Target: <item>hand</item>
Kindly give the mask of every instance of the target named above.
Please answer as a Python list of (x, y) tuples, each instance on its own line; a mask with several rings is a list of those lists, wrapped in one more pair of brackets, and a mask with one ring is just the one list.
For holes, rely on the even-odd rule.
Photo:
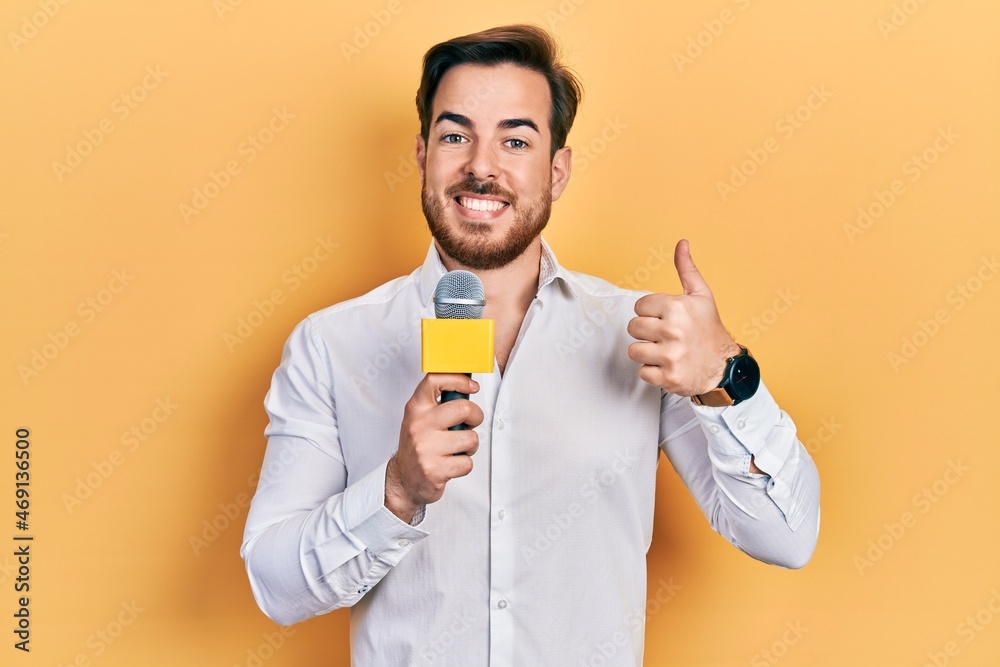
[(640, 341), (630, 345), (628, 351), (630, 359), (642, 364), (639, 373), (641, 380), (677, 395), (690, 396), (706, 393), (721, 382), (727, 359), (739, 352), (740, 348), (722, 324), (711, 290), (693, 263), (687, 240), (681, 239), (675, 248), (674, 262), (684, 293), (680, 295), (652, 294), (641, 297), (635, 304), (636, 317), (629, 322), (628, 333)]
[(449, 480), (469, 474), (474, 466), (471, 457), (479, 447), (478, 435), (474, 430), (448, 431), (448, 427), (461, 423), (474, 427), (483, 422), (484, 414), (479, 406), (467, 399), (458, 399), (443, 403), (437, 402), (443, 390), (451, 390), (471, 394), (479, 390), (479, 384), (464, 374), (428, 373), (423, 378), (406, 404), (401, 426), (398, 450), (388, 462), (385, 487), (385, 507), (408, 524), (420, 507), (440, 499)]

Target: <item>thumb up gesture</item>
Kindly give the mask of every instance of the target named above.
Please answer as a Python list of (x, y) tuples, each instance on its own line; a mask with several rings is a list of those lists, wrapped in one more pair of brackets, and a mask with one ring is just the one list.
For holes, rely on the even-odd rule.
[(639, 372), (641, 380), (677, 395), (690, 396), (704, 393), (716, 387), (722, 379), (727, 359), (741, 350), (723, 325), (711, 290), (692, 260), (688, 240), (681, 239), (675, 248), (674, 262), (684, 294), (648, 294), (637, 300), (634, 309), (637, 316), (628, 323), (628, 333), (639, 341), (631, 344), (628, 350), (629, 358), (642, 365)]

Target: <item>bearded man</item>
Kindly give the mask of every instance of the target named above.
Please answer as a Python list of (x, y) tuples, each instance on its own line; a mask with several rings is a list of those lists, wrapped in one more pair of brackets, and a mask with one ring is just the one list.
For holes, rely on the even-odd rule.
[[(571, 176), (572, 149), (565, 144), (582, 92), (576, 77), (558, 61), (550, 35), (532, 26), (505, 26), (439, 43), (426, 53), (417, 104), (421, 126), (415, 149), (422, 187), (422, 207), (433, 237), (423, 266), (358, 297), (311, 314), (292, 331), (264, 403), (270, 418), (261, 481), (250, 508), (242, 550), (256, 602), (276, 622), (289, 625), (340, 607), (350, 607), (352, 664), (373, 665), (642, 665), (646, 593), (645, 557), (651, 541), (656, 466), (663, 451), (715, 529), (752, 558), (795, 569), (811, 558), (819, 527), (819, 483), (816, 468), (797, 437), (794, 425), (759, 380), (759, 366), (724, 328), (709, 286), (694, 265), (687, 241), (677, 243), (674, 260), (684, 294), (646, 294), (563, 268), (541, 233)], [(433, 293), (441, 276), (454, 269), (469, 269), (481, 279), (487, 296), (484, 317), (495, 320), (495, 371), (491, 374), (421, 373), (419, 319), (434, 317)], [(393, 357), (374, 377), (364, 370), (380, 355)], [(470, 398), (440, 402), (442, 391), (466, 392)]]

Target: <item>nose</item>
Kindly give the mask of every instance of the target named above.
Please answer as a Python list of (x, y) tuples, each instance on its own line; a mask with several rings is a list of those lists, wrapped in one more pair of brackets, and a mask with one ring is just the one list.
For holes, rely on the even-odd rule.
[(466, 167), (470, 175), (480, 181), (497, 178), (499, 174), (499, 163), (496, 149), (487, 142), (475, 142), (472, 147)]

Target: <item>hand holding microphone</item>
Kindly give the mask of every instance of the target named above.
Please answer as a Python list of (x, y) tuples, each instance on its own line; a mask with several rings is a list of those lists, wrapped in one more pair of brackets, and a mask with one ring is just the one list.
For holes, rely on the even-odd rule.
[(405, 406), (398, 449), (387, 465), (384, 505), (403, 521), (409, 522), (420, 507), (440, 499), (449, 480), (469, 474), (474, 466), (471, 457), (478, 449), (479, 440), (474, 428), (484, 421), (483, 410), (467, 398), (480, 389), (478, 383), (471, 379), (471, 372), (493, 372), (493, 320), (481, 320), (485, 302), (485, 295), (481, 280), (469, 271), (451, 271), (440, 280), (435, 291), (435, 318), (422, 321), (422, 367), (426, 374)]
[(477, 451), (479, 444), (478, 433), (472, 429), (452, 431), (448, 428), (455, 424), (464, 423), (474, 427), (482, 423), (484, 416), (482, 409), (470, 400), (456, 400), (438, 403), (438, 397), (445, 391), (473, 394), (479, 390), (479, 384), (462, 373), (429, 373), (424, 376), (406, 405), (401, 426), (398, 450), (390, 460), (387, 468), (385, 490), (385, 506), (403, 521), (409, 522), (419, 507), (439, 500), (449, 480), (469, 474), (473, 466), (471, 455)]

